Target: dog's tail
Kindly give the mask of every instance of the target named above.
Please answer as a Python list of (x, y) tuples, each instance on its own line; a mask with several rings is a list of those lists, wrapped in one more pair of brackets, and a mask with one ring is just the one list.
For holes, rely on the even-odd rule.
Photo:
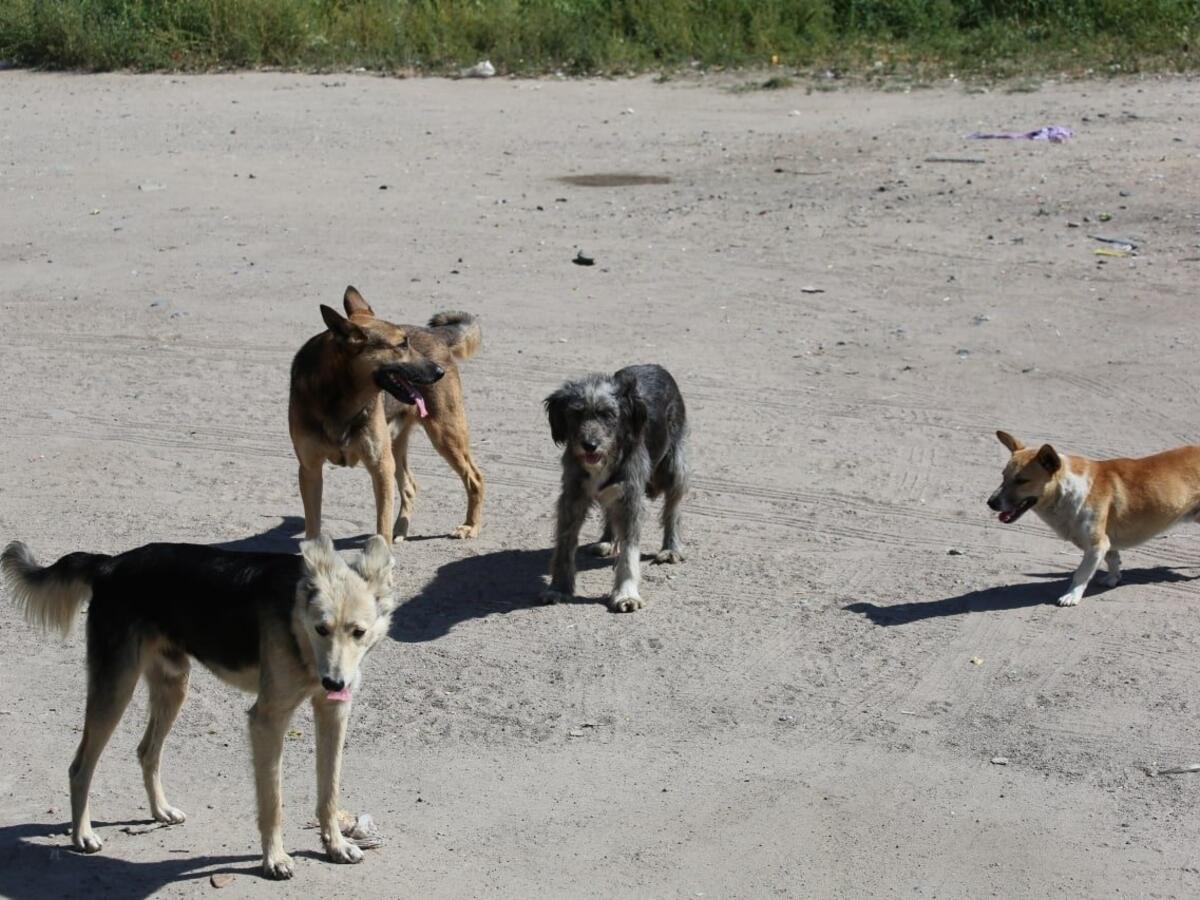
[(453, 356), (459, 360), (467, 360), (474, 356), (480, 348), (482, 340), (481, 328), (475, 315), (460, 311), (444, 311), (436, 314), (430, 319), (428, 327), (445, 342)]
[(27, 621), (47, 631), (56, 630), (64, 636), (69, 634), (80, 607), (91, 598), (92, 583), (99, 565), (110, 557), (101, 555), (76, 552), (63, 557), (51, 566), (43, 567), (38, 564), (25, 544), (14, 541), (7, 546), (0, 557), (0, 573), (14, 603), (21, 608)]

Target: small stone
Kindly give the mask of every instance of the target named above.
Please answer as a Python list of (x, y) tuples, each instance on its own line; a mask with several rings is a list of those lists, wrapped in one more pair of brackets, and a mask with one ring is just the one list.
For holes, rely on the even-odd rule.
[(228, 886), (234, 881), (235, 875), (227, 873), (215, 873), (211, 875), (210, 880), (212, 887), (220, 889)]
[(1001, 766), (1006, 766), (1009, 761), (1007, 757), (1001, 756), (996, 756), (991, 759), (991, 764)]
[(574, 264), (582, 266), (590, 266), (594, 265), (594, 258), (584, 253), (584, 251), (579, 250), (572, 261)]
[(963, 551), (956, 548), (951, 548), (947, 551), (947, 555), (952, 556), (959, 556), (963, 555)]

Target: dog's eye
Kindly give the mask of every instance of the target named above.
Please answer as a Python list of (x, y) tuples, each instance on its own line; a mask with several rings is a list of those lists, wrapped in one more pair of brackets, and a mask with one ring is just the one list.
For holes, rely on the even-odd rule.
[(1030, 483), (1028, 478), (1019, 477), (1014, 479), (1014, 484), (1020, 486)]
[(361, 628), (357, 628), (353, 630), (352, 634), (355, 639), (361, 639), (365, 634), (365, 629)]
[(408, 348), (409, 340), (406, 338), (393, 345), (396, 350), (404, 350)]
[(323, 637), (327, 637), (330, 633), (330, 629), (324, 625), (318, 625), (314, 627), (317, 634)]

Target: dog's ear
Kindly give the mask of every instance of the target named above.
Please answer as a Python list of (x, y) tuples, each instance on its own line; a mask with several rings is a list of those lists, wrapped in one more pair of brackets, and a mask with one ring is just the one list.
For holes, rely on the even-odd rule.
[(636, 382), (630, 379), (622, 388), (620, 398), (623, 414), (629, 423), (632, 436), (640, 436), (646, 422), (648, 411), (644, 401), (639, 394)]
[(340, 567), (344, 567), (346, 563), (338, 556), (331, 538), (323, 532), (316, 538), (300, 542), (301, 555), (310, 574), (314, 576), (330, 576)]
[(544, 399), (544, 405), (550, 425), (552, 438), (556, 445), (564, 445), (568, 439), (567, 407), (571, 396), (568, 386), (564, 385)]
[(1039, 450), (1037, 456), (1037, 460), (1048, 473), (1052, 474), (1058, 471), (1061, 467), (1062, 463), (1061, 458), (1057, 451), (1049, 444), (1043, 444)]
[(996, 437), (1010, 452), (1014, 453), (1019, 450), (1024, 449), (1025, 445), (1021, 441), (1010, 434), (1002, 430), (997, 430)]
[(323, 319), (329, 330), (338, 340), (350, 344), (361, 344), (366, 342), (366, 334), (362, 328), (343, 317), (330, 307), (322, 304), (320, 308)]
[(371, 536), (365, 544), (361, 557), (352, 564), (354, 569), (363, 579), (375, 597), (381, 615), (385, 615), (393, 611), (396, 605), (393, 590), (393, 557), (386, 540), (377, 534)]
[(352, 286), (348, 286), (344, 294), (343, 305), (347, 315), (352, 316), (357, 313), (360, 313), (374, 316), (373, 310), (357, 290)]

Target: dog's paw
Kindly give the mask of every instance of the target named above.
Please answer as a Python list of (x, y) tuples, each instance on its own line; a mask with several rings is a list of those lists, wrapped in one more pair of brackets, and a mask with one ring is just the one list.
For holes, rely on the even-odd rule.
[(327, 856), (331, 862), (347, 864), (353, 864), (361, 862), (364, 856), (363, 852), (359, 847), (348, 841), (343, 840), (336, 844), (327, 845)]
[(1082, 597), (1082, 592), (1077, 593), (1072, 591), (1059, 597), (1057, 602), (1059, 606), (1068, 607), (1078, 605)]
[(552, 605), (571, 600), (571, 594), (552, 588), (546, 588), (541, 592), (540, 597), (541, 602), (548, 605)]
[(590, 549), (591, 554), (597, 557), (604, 558), (608, 558), (615, 557), (619, 550), (619, 544), (615, 542), (600, 541), (592, 545)]
[(152, 810), (153, 817), (156, 821), (171, 825), (176, 825), (183, 824), (186, 820), (186, 815), (183, 811), (169, 805), (165, 805), (157, 809)]
[(1117, 572), (1118, 573), (1110, 573), (1106, 574), (1102, 581), (1107, 587), (1115, 587), (1121, 582), (1121, 573)]
[(96, 835), (90, 831), (74, 835), (72, 841), (73, 846), (78, 852), (89, 854), (98, 852), (102, 849), (103, 843)]
[(673, 549), (663, 549), (654, 557), (654, 563), (659, 564), (676, 564), (684, 562), (684, 558), (680, 551)]
[(275, 880), (286, 880), (292, 878), (294, 874), (294, 860), (284, 852), (279, 854), (264, 856), (263, 865), (264, 875), (268, 878)]
[(644, 601), (637, 594), (623, 593), (615, 593), (610, 598), (608, 604), (611, 611), (625, 613), (644, 608)]
[(480, 525), (474, 525), (462, 524), (453, 530), (450, 536), (456, 539), (472, 539), (478, 536), (480, 529)]

